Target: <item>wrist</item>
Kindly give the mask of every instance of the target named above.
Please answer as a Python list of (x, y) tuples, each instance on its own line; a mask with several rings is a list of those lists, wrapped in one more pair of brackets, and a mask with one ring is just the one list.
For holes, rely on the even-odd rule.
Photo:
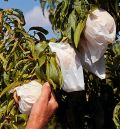
[(33, 115), (31, 114), (28, 120), (27, 125), (25, 129), (43, 129), (45, 125), (45, 124), (42, 119), (38, 119), (41, 118), (36, 115)]

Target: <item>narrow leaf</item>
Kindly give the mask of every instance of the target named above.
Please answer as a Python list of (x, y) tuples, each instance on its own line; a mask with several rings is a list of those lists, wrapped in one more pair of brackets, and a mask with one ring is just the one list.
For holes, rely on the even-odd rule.
[(21, 82), (14, 82), (8, 85), (8, 86), (4, 88), (0, 94), (0, 98), (10, 90), (15, 87), (21, 84)]
[(28, 30), (30, 31), (32, 30), (36, 30), (40, 32), (41, 32), (46, 35), (48, 34), (48, 31), (42, 27), (36, 27), (38, 26), (34, 27), (32, 27)]
[(83, 20), (80, 21), (80, 23), (78, 23), (78, 25), (74, 33), (74, 39), (75, 47), (77, 48), (80, 41), (80, 37), (83, 30), (85, 26), (86, 20), (85, 18), (83, 22)]

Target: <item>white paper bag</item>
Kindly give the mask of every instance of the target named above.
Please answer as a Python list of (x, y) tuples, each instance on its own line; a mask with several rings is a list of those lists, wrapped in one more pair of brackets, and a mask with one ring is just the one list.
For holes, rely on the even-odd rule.
[(81, 63), (74, 49), (67, 43), (54, 43), (50, 42), (49, 45), (52, 51), (52, 52), (56, 52), (57, 57), (59, 61), (59, 66), (60, 66), (63, 77), (64, 83), (63, 90), (67, 92), (79, 91), (84, 90), (84, 84), (83, 69), (81, 65)]
[(40, 96), (42, 87), (42, 85), (38, 82), (34, 80), (30, 82), (21, 86), (15, 88), (16, 92), (17, 92), (17, 96), (21, 97), (20, 98), (18, 105), (19, 103), (19, 111), (24, 114), (29, 114), (33, 105), (37, 100)]
[(103, 56), (106, 50), (109, 43), (115, 43), (116, 29), (116, 27), (115, 22), (113, 18), (107, 11), (100, 9), (96, 9), (90, 14), (89, 14), (86, 22), (86, 26), (84, 31), (84, 35), (85, 36), (81, 37), (81, 40), (79, 45), (79, 49), (81, 57), (81, 61), (82, 65), (90, 71), (92, 72), (100, 78), (103, 79), (105, 78), (105, 65)]

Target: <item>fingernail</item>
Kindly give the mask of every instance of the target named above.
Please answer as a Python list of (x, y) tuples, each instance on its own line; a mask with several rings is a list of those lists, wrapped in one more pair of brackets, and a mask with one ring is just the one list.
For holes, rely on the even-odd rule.
[(47, 82), (46, 82), (42, 85), (47, 86), (51, 87), (49, 86), (51, 85)]

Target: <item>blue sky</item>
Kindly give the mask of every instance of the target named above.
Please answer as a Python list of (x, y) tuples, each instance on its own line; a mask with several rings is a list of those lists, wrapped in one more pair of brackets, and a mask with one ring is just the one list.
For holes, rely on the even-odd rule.
[(48, 17), (48, 13), (46, 9), (45, 12), (45, 16), (43, 16), (39, 1), (40, 0), (10, 0), (7, 2), (3, 1), (5, 0), (0, 0), (0, 8), (4, 9), (5, 8), (17, 8), (21, 10), (24, 14), (26, 22), (25, 29), (27, 30), (32, 26), (41, 26), (48, 30), (49, 32), (49, 34), (47, 36), (48, 39), (54, 37), (56, 37), (52, 31), (50, 21), (49, 23)]

